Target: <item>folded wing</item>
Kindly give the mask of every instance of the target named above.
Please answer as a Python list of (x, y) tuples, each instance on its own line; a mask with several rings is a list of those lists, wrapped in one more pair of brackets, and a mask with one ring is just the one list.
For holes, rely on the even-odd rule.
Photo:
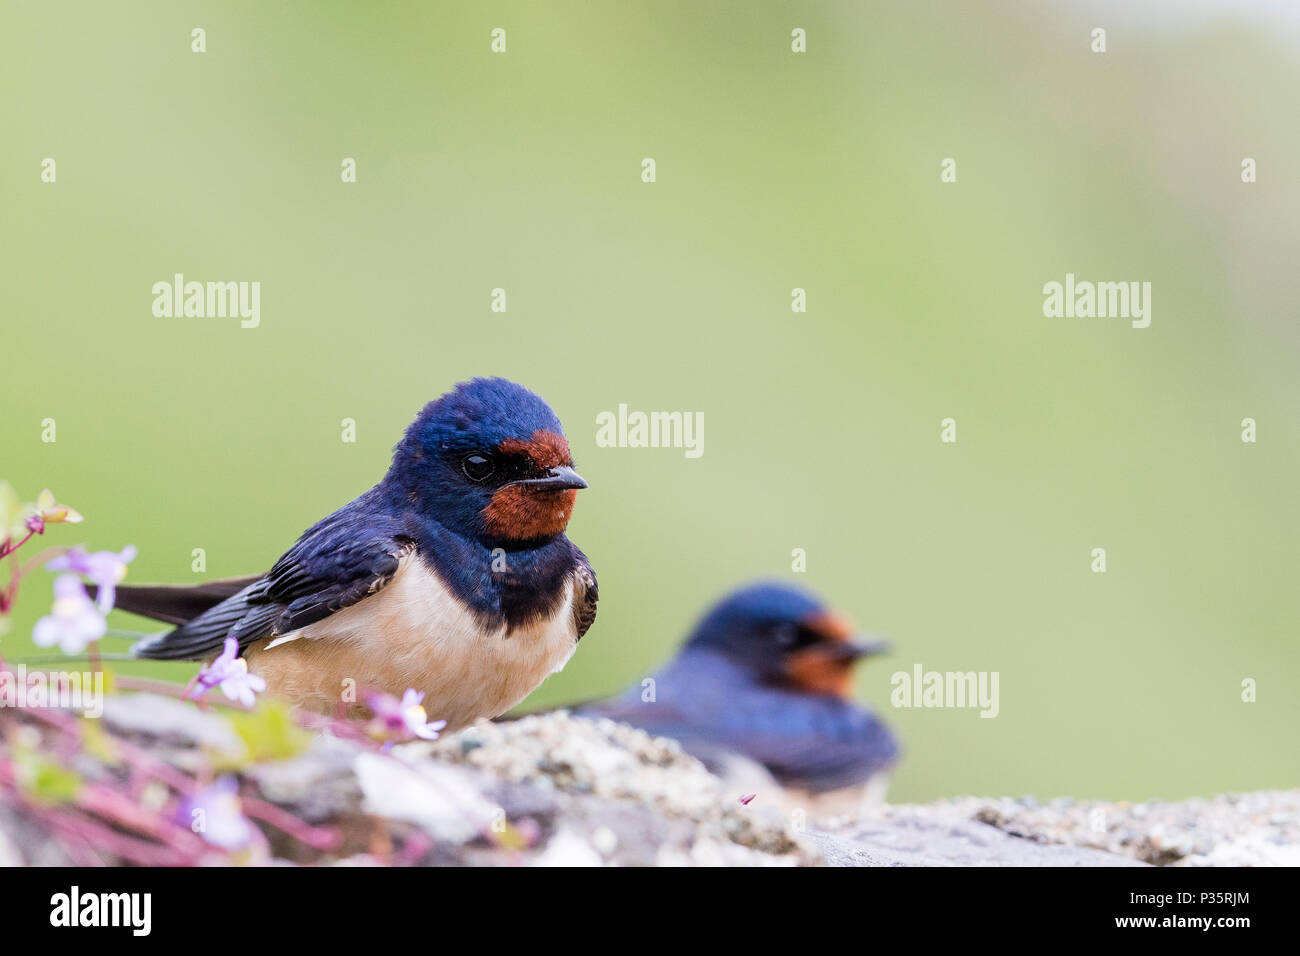
[[(412, 542), (396, 534), (373, 531), (358, 533), (358, 523), (343, 510), (312, 527), (264, 576), (241, 581), (251, 581), (171, 631), (135, 645), (132, 652), (138, 657), (169, 660), (201, 659), (219, 651), (228, 636), (238, 639), (241, 653), (250, 644), (263, 638), (282, 636), (320, 620), (379, 591), (393, 579), (402, 558), (414, 549)], [(211, 591), (205, 596), (191, 598), (188, 606), (177, 598), (176, 615), (216, 595)]]

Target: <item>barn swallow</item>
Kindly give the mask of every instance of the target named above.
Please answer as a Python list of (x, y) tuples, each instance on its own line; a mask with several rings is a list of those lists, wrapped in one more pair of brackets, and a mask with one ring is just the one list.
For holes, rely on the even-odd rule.
[(723, 599), (700, 620), (676, 657), (653, 676), (653, 684), (643, 683), (610, 700), (578, 710), (581, 715), (608, 718), (640, 727), (653, 735), (674, 738), (720, 776), (735, 779), (738, 764), (757, 763), (790, 795), (820, 795), (841, 792), (858, 801), (872, 777), (878, 784), (898, 757), (898, 745), (887, 725), (851, 698), (851, 674), (855, 661), (886, 649), (886, 643), (859, 638), (848, 621), (805, 592), (786, 585), (765, 583), (743, 587)]
[(478, 378), (460, 385), (423, 408), (394, 450), (391, 466), (379, 484), (308, 529), (266, 574), (189, 586), (118, 587), (117, 607), (180, 626), (134, 645), (135, 657), (165, 660), (211, 660), (229, 636), (236, 638), (251, 672), (265, 679), (269, 691), (300, 707), (324, 713), (335, 712), (346, 688), (372, 688), (398, 696), (410, 688), (423, 692), (426, 711), (452, 729), (507, 711), (567, 662), (596, 616), (597, 578), (584, 554), (564, 534), (584, 480), (577, 474), (558, 417), (538, 395), (503, 378)]

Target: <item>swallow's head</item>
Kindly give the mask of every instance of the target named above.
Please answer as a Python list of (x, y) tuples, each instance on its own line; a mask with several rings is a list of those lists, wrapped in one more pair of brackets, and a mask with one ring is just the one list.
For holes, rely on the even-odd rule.
[(815, 694), (832, 695), (847, 699), (851, 693), (851, 671), (856, 661), (869, 654), (880, 653), (887, 649), (885, 642), (861, 638), (847, 619), (828, 609), (820, 600), (801, 590), (782, 584), (764, 583), (738, 589), (712, 608), (701, 620), (687, 642), (687, 649), (706, 650), (723, 655), (762, 683)]
[(501, 378), (477, 378), (462, 384), (424, 407), (396, 447), (388, 478), (416, 508), (451, 530), (490, 545), (510, 547), (551, 538), (564, 532), (573, 510), (578, 490), (588, 486), (576, 471), (558, 418), (544, 400), (524, 387)]

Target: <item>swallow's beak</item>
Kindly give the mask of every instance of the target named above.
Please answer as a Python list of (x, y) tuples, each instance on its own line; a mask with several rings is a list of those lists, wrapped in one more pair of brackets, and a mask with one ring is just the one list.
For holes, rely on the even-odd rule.
[(840, 660), (855, 661), (863, 657), (888, 653), (892, 648), (892, 642), (872, 635), (858, 635), (849, 640), (830, 643), (827, 647), (828, 652), (832, 654)]
[(570, 466), (561, 465), (548, 469), (546, 473), (540, 477), (522, 480), (515, 483), (537, 490), (554, 491), (570, 489), (581, 490), (589, 487), (586, 481)]

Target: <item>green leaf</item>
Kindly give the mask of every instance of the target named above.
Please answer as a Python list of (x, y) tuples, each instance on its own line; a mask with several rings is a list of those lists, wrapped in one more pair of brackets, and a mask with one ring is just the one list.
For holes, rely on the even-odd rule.
[(75, 799), (83, 782), (81, 776), (71, 769), (59, 765), (30, 750), (15, 750), (13, 756), (19, 788), (33, 802), (45, 805), (66, 803)]
[(245, 761), (250, 762), (288, 759), (301, 753), (310, 743), (311, 735), (294, 721), (291, 709), (286, 703), (272, 698), (263, 698), (254, 711), (233, 714), (228, 718), (246, 748)]
[(81, 722), (82, 738), (82, 745), (85, 752), (105, 764), (116, 765), (121, 762), (121, 755), (117, 740), (106, 731), (98, 719), (84, 717)]

